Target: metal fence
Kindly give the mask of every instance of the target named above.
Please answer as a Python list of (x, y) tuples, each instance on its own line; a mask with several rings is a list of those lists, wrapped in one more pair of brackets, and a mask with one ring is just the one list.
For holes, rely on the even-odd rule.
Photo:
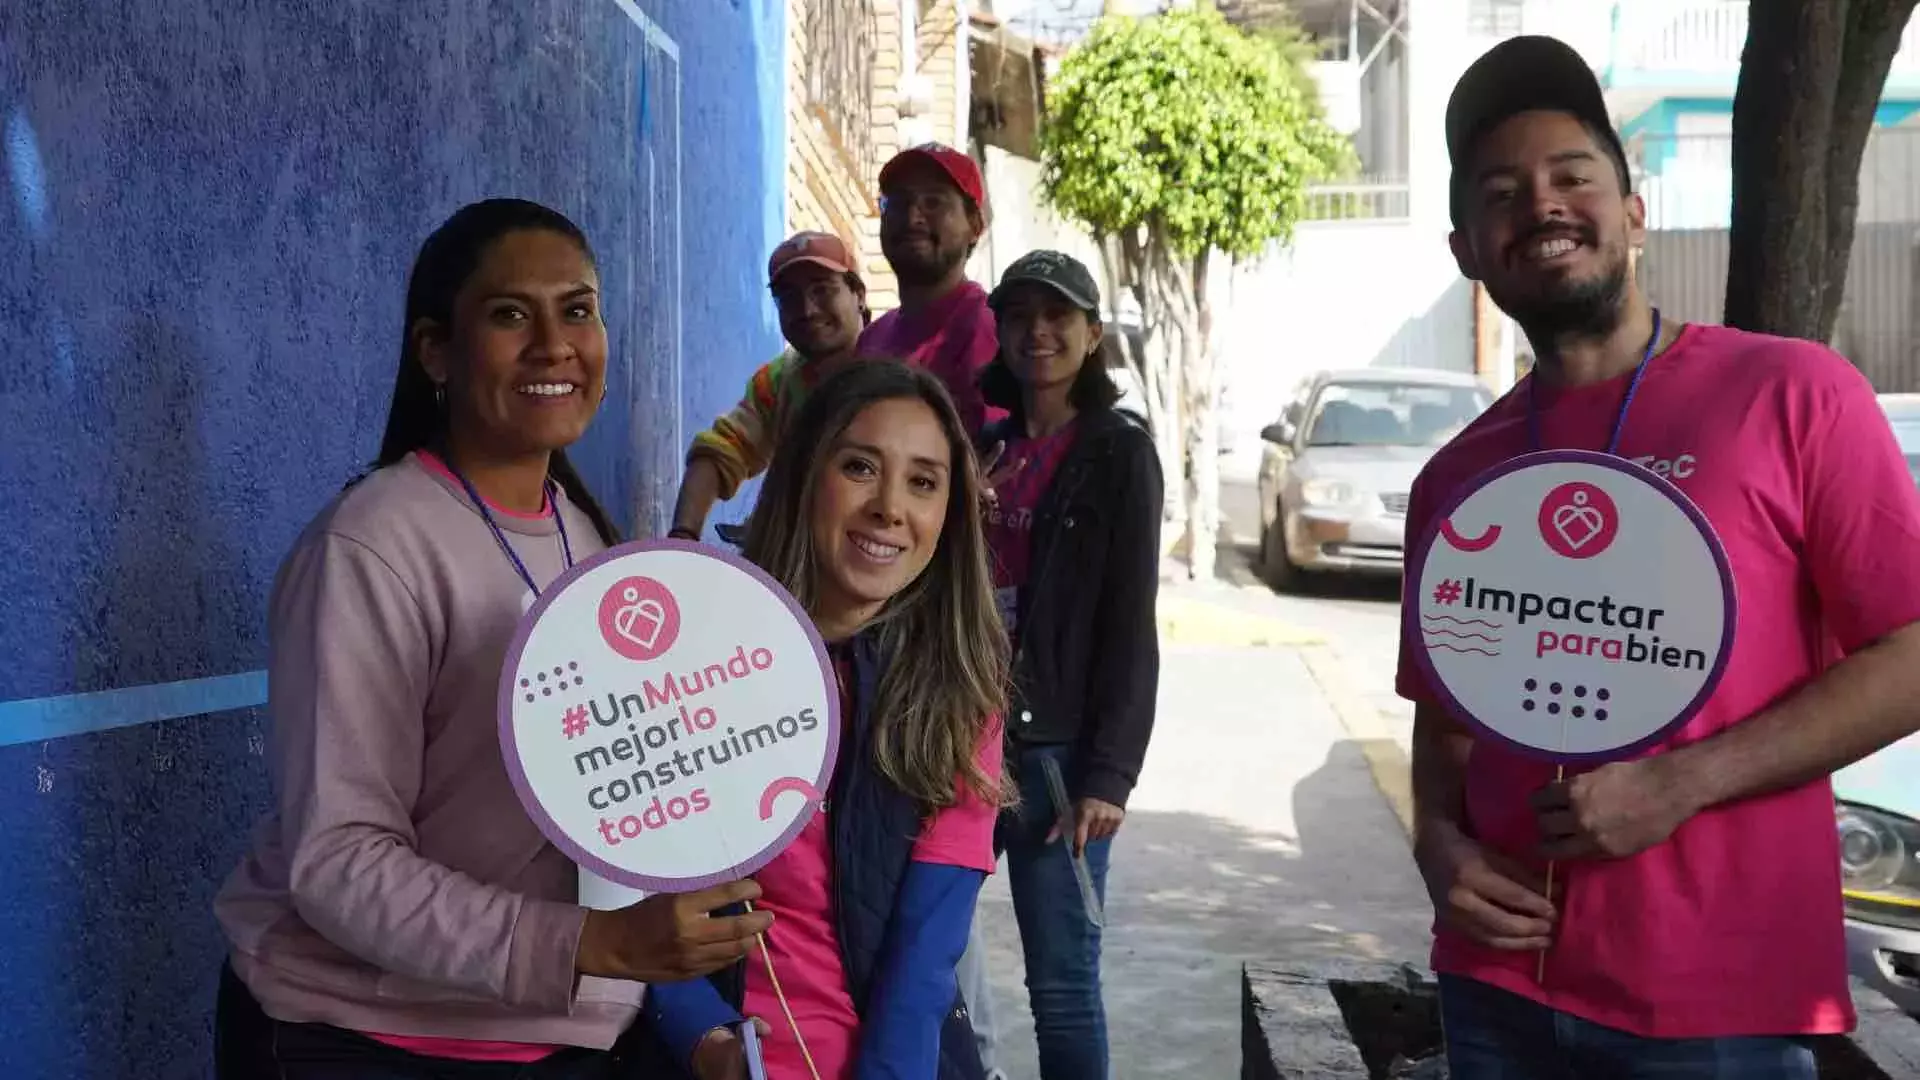
[(1349, 181), (1312, 185), (1308, 188), (1301, 221), (1404, 220), (1409, 216), (1409, 185), (1404, 177), (1380, 176), (1361, 176)]
[[(1890, 128), (1874, 133), (1863, 161), (1860, 212), (1833, 346), (1859, 366), (1881, 392), (1920, 391), (1920, 243), (1920, 129)], [(1722, 318), (1728, 261), (1732, 146), (1728, 135), (1686, 135), (1635, 141), (1635, 179), (1650, 209), (1648, 241), (1637, 270), (1648, 293), (1671, 318), (1717, 323)]]

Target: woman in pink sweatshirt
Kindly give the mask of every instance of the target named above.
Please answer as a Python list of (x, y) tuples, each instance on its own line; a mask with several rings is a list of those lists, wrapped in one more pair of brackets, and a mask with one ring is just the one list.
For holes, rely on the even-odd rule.
[(561, 214), (529, 202), (496, 199), (463, 208), (424, 242), (408, 285), (404, 344), (385, 438), (376, 465), (313, 520), (281, 567), (270, 600), (269, 704), (277, 803), (214, 905), (233, 948), (221, 980), (216, 1028), (217, 1073), (223, 1078), (472, 1077), (613, 1078), (648, 981), (685, 979), (733, 964), (771, 920), (766, 913), (711, 917), (708, 912), (760, 895), (751, 880), (602, 913), (577, 904), (577, 868), (536, 830), (512, 790), (496, 738), (495, 690), (510, 636), (535, 595), (572, 565), (616, 542), (616, 532), (562, 452), (585, 432), (604, 395), (607, 346), (594, 263), (583, 234)]

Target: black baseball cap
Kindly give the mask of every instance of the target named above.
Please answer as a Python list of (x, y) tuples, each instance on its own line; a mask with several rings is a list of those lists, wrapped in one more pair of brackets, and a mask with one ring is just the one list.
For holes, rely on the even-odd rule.
[(1053, 250), (1036, 250), (1020, 257), (1009, 266), (989, 298), (989, 304), (997, 310), (1010, 286), (1029, 282), (1049, 287), (1092, 317), (1098, 320), (1100, 299), (1098, 288), (1092, 275), (1084, 264), (1068, 255)]
[(1503, 40), (1475, 61), (1459, 79), (1449, 100), (1445, 116), (1445, 133), (1452, 174), (1450, 185), (1450, 213), (1456, 229), (1462, 221), (1463, 170), (1470, 167), (1476, 141), (1499, 124), (1522, 112), (1542, 110), (1568, 113), (1596, 131), (1630, 189), (1630, 174), (1623, 145), (1615, 129), (1599, 81), (1591, 67), (1577, 51), (1562, 41), (1548, 36), (1526, 35)]

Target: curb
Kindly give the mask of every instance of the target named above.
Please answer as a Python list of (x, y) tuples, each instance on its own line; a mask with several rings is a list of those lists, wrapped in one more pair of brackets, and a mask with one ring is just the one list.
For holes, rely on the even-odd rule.
[(1158, 600), (1157, 620), (1163, 643), (1187, 646), (1242, 647), (1296, 647), (1321, 646), (1324, 640), (1315, 633), (1276, 619), (1235, 610), (1231, 608), (1168, 593), (1163, 589)]
[(1366, 761), (1376, 787), (1391, 808), (1409, 839), (1413, 836), (1413, 807), (1410, 762), (1388, 726), (1352, 686), (1344, 664), (1327, 645), (1316, 644), (1298, 649), (1303, 661), (1343, 726), (1358, 745)]

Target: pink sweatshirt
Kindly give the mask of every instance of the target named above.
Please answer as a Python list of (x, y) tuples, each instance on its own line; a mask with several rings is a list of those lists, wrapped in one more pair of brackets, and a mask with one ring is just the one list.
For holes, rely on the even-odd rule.
[[(221, 889), (214, 910), (232, 945), (233, 967), (272, 1017), (398, 1035), (609, 1047), (638, 1015), (642, 984), (575, 975), (575, 954), (583, 921), (575, 866), (537, 831), (515, 797), (500, 756), (495, 713), (497, 681), (508, 641), (530, 595), (478, 512), (457, 484), (410, 457), (346, 491), (309, 526), (281, 567), (270, 602), (269, 708), (277, 807), (259, 826), (252, 850)], [(544, 586), (565, 568), (553, 520), (494, 515), (533, 577)], [(604, 548), (586, 517), (562, 497), (558, 501), (576, 561)]]

